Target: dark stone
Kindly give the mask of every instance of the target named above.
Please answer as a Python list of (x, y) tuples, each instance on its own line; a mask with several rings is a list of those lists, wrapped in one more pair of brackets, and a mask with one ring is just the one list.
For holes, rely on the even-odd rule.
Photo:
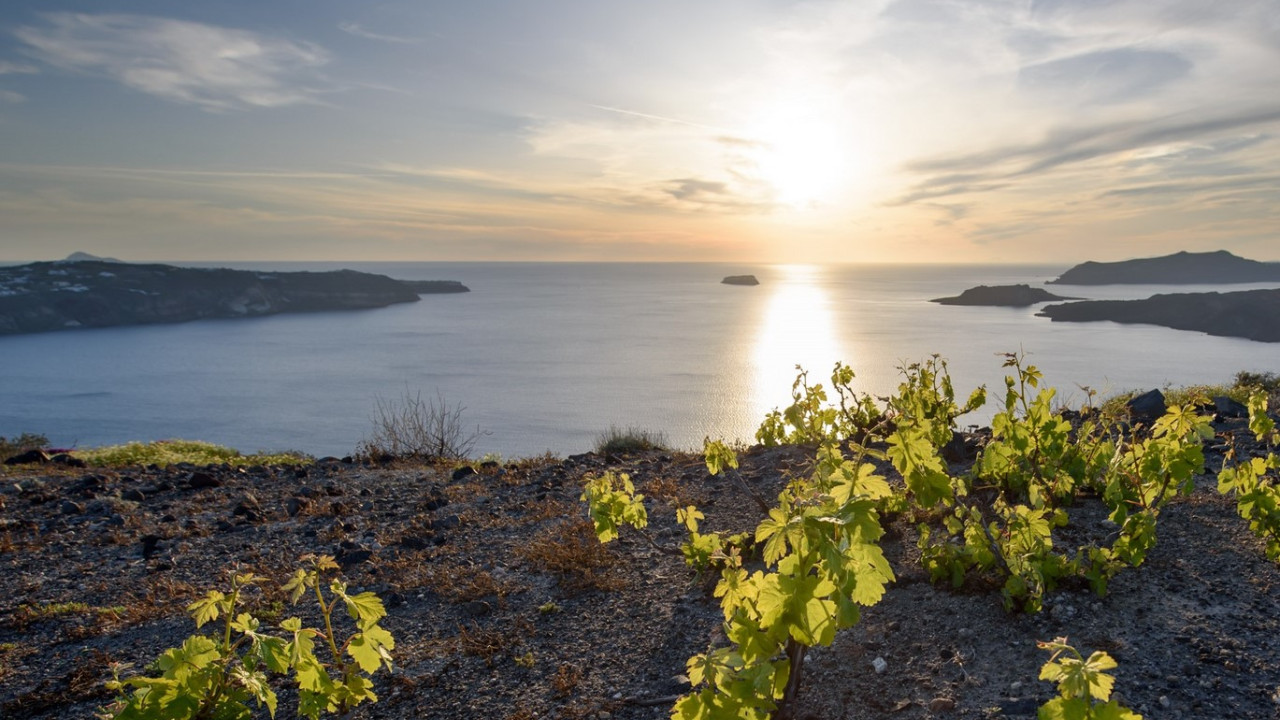
[(188, 479), (188, 486), (193, 489), (214, 488), (222, 486), (222, 481), (216, 477), (206, 472), (200, 471), (196, 471), (191, 473)]
[(461, 480), (471, 475), (476, 474), (476, 471), (470, 465), (465, 465), (452, 472), (452, 480), (457, 481)]
[(466, 617), (471, 618), (478, 618), (486, 616), (492, 613), (493, 608), (490, 603), (482, 600), (476, 600), (468, 602), (462, 603), (459, 607), (460, 612)]
[(259, 522), (265, 517), (260, 504), (254, 495), (247, 493), (243, 497), (238, 503), (233, 511), (233, 516), (242, 516), (251, 522)]
[(50, 460), (49, 456), (40, 450), (29, 450), (27, 451), (7, 458), (4, 462), (5, 465), (36, 464), (47, 464)]
[(122, 499), (125, 500), (135, 502), (145, 502), (146, 496), (141, 490), (135, 489), (130, 489), (124, 491), (121, 495)]
[(309, 473), (308, 469), (304, 467), (298, 467), (294, 469), (294, 479), (304, 479), (308, 477)]
[(1215, 396), (1212, 399), (1216, 413), (1221, 417), (1226, 418), (1245, 418), (1249, 416), (1249, 412), (1247, 406), (1227, 396)]
[(163, 539), (159, 536), (150, 534), (141, 538), (142, 549), (141, 551), (144, 559), (150, 559), (159, 549), (160, 544)]
[(353, 566), (369, 561), (373, 555), (373, 551), (367, 548), (357, 547), (351, 548), (341, 547), (334, 557), (335, 561), (345, 570), (349, 570)]
[(50, 462), (74, 468), (83, 468), (87, 467), (87, 463), (83, 460), (67, 453), (60, 453), (50, 457)]
[(460, 522), (460, 518), (456, 515), (449, 515), (442, 518), (433, 520), (428, 523), (429, 528), (437, 532), (441, 532), (453, 529), (459, 526)]
[(310, 500), (304, 497), (299, 497), (295, 496), (289, 498), (286, 502), (286, 512), (291, 517), (295, 517), (304, 509), (310, 505)]
[(1156, 388), (1133, 398), (1126, 403), (1130, 418), (1134, 420), (1145, 420), (1150, 421), (1155, 420), (1164, 415), (1167, 410), (1167, 404), (1163, 393)]
[(60, 512), (65, 515), (78, 515), (84, 513), (84, 507), (80, 504), (70, 500), (64, 500), (60, 506)]

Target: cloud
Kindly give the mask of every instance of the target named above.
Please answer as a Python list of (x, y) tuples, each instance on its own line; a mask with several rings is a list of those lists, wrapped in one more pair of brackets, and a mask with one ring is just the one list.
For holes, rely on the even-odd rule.
[(0, 102), (15, 104), (25, 102), (26, 97), (16, 92), (5, 90), (0, 90)]
[(195, 105), (210, 111), (287, 106), (314, 102), (320, 89), (312, 85), (316, 80), (314, 70), (328, 62), (328, 54), (319, 46), (272, 37), (250, 31), (158, 17), (117, 14), (96, 15), (65, 13), (44, 14), (42, 26), (23, 26), (14, 31), (30, 56), (59, 69), (107, 77), (128, 87), (172, 101)]
[[(1280, 107), (1253, 109), (1216, 117), (1185, 117), (1181, 115), (1156, 119), (1144, 123), (1119, 122), (1088, 128), (1068, 128), (1051, 131), (1039, 142), (999, 146), (976, 153), (921, 159), (908, 164), (907, 170), (923, 174), (937, 174), (917, 183), (891, 204), (909, 204), (916, 201), (983, 190), (998, 189), (996, 182), (1045, 174), (1061, 167), (1133, 152), (1166, 144), (1196, 141), (1224, 132), (1280, 123)], [(1216, 146), (1222, 153), (1237, 152), (1256, 144), (1246, 137), (1233, 140), (1203, 143), (1199, 154), (1212, 154)]]
[(347, 22), (340, 22), (338, 28), (342, 31), (351, 35), (371, 40), (400, 44), (413, 44), (422, 42), (422, 39), (410, 37), (389, 35), (374, 32), (366, 29), (359, 24)]
[(1131, 48), (1116, 48), (1089, 52), (1023, 67), (1018, 74), (1018, 86), (1022, 90), (1077, 99), (1081, 101), (1106, 104), (1129, 101), (1149, 95), (1164, 86), (1187, 75), (1193, 64), (1181, 55), (1172, 52), (1143, 50)]
[(20, 64), (4, 61), (0, 61), (0, 75), (11, 74), (35, 74), (39, 72), (38, 68), (32, 65)]

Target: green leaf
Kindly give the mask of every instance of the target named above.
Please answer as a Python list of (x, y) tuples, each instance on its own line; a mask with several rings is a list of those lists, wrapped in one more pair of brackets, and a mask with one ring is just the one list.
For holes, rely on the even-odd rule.
[(391, 658), (389, 650), (394, 649), (395, 643), (391, 633), (376, 625), (370, 625), (362, 632), (352, 637), (349, 642), (347, 651), (365, 673), (374, 673), (384, 664), (391, 668)]
[(217, 620), (222, 610), (222, 606), (227, 598), (225, 594), (217, 590), (210, 590), (205, 597), (190, 604), (187, 609), (195, 621), (197, 628), (202, 627), (205, 623)]

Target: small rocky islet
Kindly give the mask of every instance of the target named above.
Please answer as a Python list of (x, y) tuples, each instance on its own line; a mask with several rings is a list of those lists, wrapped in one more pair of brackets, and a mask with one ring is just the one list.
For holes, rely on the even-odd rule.
[(192, 268), (161, 264), (127, 263), (75, 253), (66, 260), (0, 267), (0, 335), (35, 333), (72, 329), (183, 322), (202, 319), (255, 317), (274, 314), (382, 308), (393, 304), (416, 302), (422, 294), (469, 292), (468, 288), (456, 281), (403, 281), (380, 275), (347, 270), (320, 272), (245, 271), (220, 268)]
[(982, 285), (965, 290), (958, 296), (932, 299), (931, 302), (946, 305), (1020, 307), (1027, 307), (1038, 303), (1074, 299), (1055, 295), (1039, 288), (1033, 288), (1026, 284), (1017, 284), (1013, 285), (991, 286)]

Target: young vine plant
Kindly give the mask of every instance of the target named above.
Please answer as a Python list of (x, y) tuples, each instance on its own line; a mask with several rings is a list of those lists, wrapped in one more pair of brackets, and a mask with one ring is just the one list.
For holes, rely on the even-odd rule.
[[(303, 556), (303, 565), (283, 587), (295, 604), (305, 595), (314, 595), (324, 628), (306, 627), (299, 617), (286, 618), (278, 625), (283, 634), (272, 634), (250, 612), (240, 612), (245, 589), (268, 580), (250, 573), (232, 574), (228, 593), (213, 589), (187, 608), (198, 628), (222, 618), (221, 631), (215, 636), (196, 634), (189, 637), (180, 646), (163, 652), (155, 663), (159, 676), (120, 677), (121, 666), (107, 687), (121, 693), (103, 717), (125, 720), (241, 720), (254, 716), (251, 703), (275, 716), (279, 699), (271, 686), (269, 674), (291, 675), (298, 692), (298, 715), (314, 719), (325, 713), (343, 714), (363, 702), (377, 702), (370, 676), (382, 668), (392, 669), (393, 635), (378, 624), (386, 614), (381, 600), (372, 592), (350, 593), (346, 584), (330, 575), (339, 568), (331, 556)], [(355, 628), (342, 640), (335, 632), (333, 614), (340, 604), (345, 608)], [(317, 655), (317, 640), (326, 648)]]
[(1251, 431), (1259, 442), (1264, 443), (1269, 450), (1265, 457), (1253, 457), (1223, 468), (1218, 477), (1220, 494), (1235, 496), (1238, 514), (1249, 523), (1250, 529), (1265, 542), (1265, 554), (1270, 560), (1280, 563), (1280, 455), (1276, 455), (1275, 448), (1280, 445), (1280, 432), (1267, 412), (1267, 394), (1259, 392), (1251, 394), (1248, 405)]

